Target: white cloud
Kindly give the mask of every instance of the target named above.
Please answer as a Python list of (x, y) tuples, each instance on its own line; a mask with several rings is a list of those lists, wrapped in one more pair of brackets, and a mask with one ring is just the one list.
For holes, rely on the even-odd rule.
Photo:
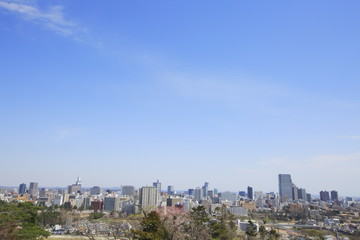
[(75, 23), (65, 18), (63, 11), (63, 7), (58, 5), (49, 7), (48, 9), (42, 9), (33, 2), (25, 1), (12, 1), (0, 0), (0, 7), (12, 13), (20, 16), (24, 19), (28, 21), (37, 23), (41, 25), (54, 32), (73, 39), (78, 41), (85, 42), (85, 41), (82, 35), (86, 32), (85, 29), (79, 26)]

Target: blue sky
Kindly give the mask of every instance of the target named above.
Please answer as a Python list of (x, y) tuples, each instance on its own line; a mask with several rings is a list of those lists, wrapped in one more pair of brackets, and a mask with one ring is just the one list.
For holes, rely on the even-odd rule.
[(277, 191), (277, 173), (290, 173), (296, 184), (315, 194), (322, 190), (338, 190), (340, 195), (360, 195), (359, 190), (353, 186), (360, 180), (358, 172), (360, 168), (360, 99), (359, 95), (360, 59), (360, 3), (356, 1), (153, 1), (72, 1), (0, 0), (0, 70), (0, 150), (1, 168), (0, 185), (16, 185), (22, 182), (37, 181), (44, 186), (66, 186), (81, 176), (85, 185), (118, 186), (124, 184), (132, 184), (139, 187), (159, 179), (164, 185), (174, 185), (175, 189), (185, 189), (202, 185), (206, 181), (220, 190), (243, 191), (249, 184), (256, 190)]

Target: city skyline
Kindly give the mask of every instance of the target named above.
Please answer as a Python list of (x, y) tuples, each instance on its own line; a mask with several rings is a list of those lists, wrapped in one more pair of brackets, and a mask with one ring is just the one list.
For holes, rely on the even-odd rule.
[(360, 180), (358, 172), (360, 168), (360, 113), (359, 78), (360, 34), (358, 30), (360, 1), (319, 1), (241, 2), (191, 1), (125, 2), (112, 0), (106, 3), (82, 1), (34, 1), (0, 0), (1, 66), (0, 89), (0, 155), (1, 167), (0, 186), (15, 186), (32, 181), (51, 186), (68, 186), (74, 177), (81, 176), (86, 186), (109, 186), (117, 184), (150, 185), (157, 179), (177, 189), (201, 187), (206, 181), (220, 189), (234, 191), (245, 190), (247, 186), (266, 191), (278, 191), (277, 177), (279, 173), (291, 174), (294, 182), (309, 193), (335, 189), (342, 195), (360, 196), (360, 190), (352, 186)]

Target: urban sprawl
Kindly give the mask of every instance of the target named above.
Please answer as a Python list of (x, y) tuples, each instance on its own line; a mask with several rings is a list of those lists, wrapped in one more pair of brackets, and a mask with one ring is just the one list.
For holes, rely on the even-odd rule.
[[(29, 203), (36, 207), (39, 215), (46, 213), (54, 219), (40, 217), (43, 228), (48, 231), (50, 238), (60, 235), (76, 236), (91, 239), (153, 239), (185, 239), (360, 239), (360, 200), (352, 197), (340, 197), (336, 190), (322, 191), (317, 195), (308, 193), (304, 188), (297, 187), (293, 182), (290, 174), (278, 174), (279, 191), (266, 193), (259, 191), (255, 191), (250, 185), (245, 191), (233, 192), (228, 191), (220, 192), (207, 182), (201, 187), (191, 188), (186, 191), (176, 191), (173, 186), (168, 186), (164, 192), (159, 179), (150, 186), (143, 186), (138, 189), (130, 185), (124, 185), (117, 189), (106, 189), (96, 186), (89, 188), (83, 188), (80, 176), (74, 184), (62, 189), (48, 188), (39, 188), (38, 182), (22, 183), (18, 188), (0, 187), (0, 198), (2, 205)], [(146, 226), (153, 220), (152, 226), (158, 226), (154, 230)]]

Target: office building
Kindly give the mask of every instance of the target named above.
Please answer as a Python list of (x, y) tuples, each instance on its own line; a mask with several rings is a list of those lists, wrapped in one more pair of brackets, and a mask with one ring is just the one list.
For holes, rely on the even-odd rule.
[(281, 198), (281, 202), (292, 201), (293, 199), (293, 185), (290, 174), (280, 174), (278, 175), (279, 181), (279, 194)]
[(306, 192), (307, 191), (303, 188), (299, 188), (298, 191), (298, 198), (302, 200), (307, 201)]
[(253, 188), (249, 186), (247, 188), (247, 197), (251, 200), (253, 200)]
[(331, 193), (331, 200), (334, 201), (338, 201), (338, 192), (334, 190), (332, 190)]
[(135, 194), (135, 190), (134, 186), (130, 185), (125, 185), (121, 187), (122, 195), (125, 196), (134, 196)]
[(153, 188), (154, 186), (157, 190), (157, 193), (158, 195), (161, 194), (161, 184), (158, 179), (157, 182), (153, 182)]
[(92, 195), (98, 195), (102, 194), (102, 190), (99, 186), (95, 186), (91, 188), (90, 191), (90, 195), (94, 196)]
[(188, 195), (193, 196), (194, 196), (195, 192), (195, 190), (193, 189), (188, 189)]
[(169, 195), (173, 195), (174, 193), (174, 187), (170, 185), (170, 186), (167, 187), (167, 194)]
[(329, 201), (330, 199), (329, 192), (327, 191), (320, 191), (320, 200), (323, 201)]
[(197, 187), (194, 192), (195, 200), (199, 201), (203, 199), (203, 192), (202, 188)]
[(114, 211), (118, 211), (120, 210), (119, 205), (119, 198), (113, 197), (105, 197), (103, 207), (104, 211), (108, 211), (109, 212)]
[(293, 183), (292, 190), (292, 196), (293, 196), (292, 200), (297, 201), (299, 199), (298, 194), (298, 189)]
[(18, 189), (19, 194), (25, 194), (26, 192), (26, 185), (27, 184), (23, 183), (19, 185), (19, 191)]
[(145, 211), (152, 209), (154, 209), (157, 207), (158, 197), (158, 189), (157, 187), (153, 187), (148, 186), (140, 188), (139, 193), (139, 201), (141, 208)]
[(39, 196), (38, 195), (38, 183), (36, 182), (30, 182), (29, 189), (29, 194), (33, 197)]
[(207, 182), (205, 182), (202, 188), (203, 198), (206, 199), (207, 199), (208, 195), (208, 191), (209, 183)]

